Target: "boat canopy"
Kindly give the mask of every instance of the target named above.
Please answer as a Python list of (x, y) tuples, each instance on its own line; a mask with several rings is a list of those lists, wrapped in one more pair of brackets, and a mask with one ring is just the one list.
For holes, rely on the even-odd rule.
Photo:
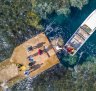
[(93, 12), (95, 13), (90, 16), (85, 24), (93, 30), (96, 28), (96, 10)]

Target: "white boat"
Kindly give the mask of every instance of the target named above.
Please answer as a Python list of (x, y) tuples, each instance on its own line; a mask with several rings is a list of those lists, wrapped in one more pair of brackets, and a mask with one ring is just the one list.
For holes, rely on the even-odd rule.
[(65, 45), (65, 49), (69, 54), (73, 56), (73, 54), (74, 56), (77, 52), (83, 45), (94, 32), (96, 29), (96, 10), (94, 10), (86, 19), (80, 26), (72, 36), (67, 42)]

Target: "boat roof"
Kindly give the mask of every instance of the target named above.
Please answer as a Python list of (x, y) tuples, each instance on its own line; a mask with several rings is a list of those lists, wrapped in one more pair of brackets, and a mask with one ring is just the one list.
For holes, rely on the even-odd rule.
[(96, 27), (96, 10), (94, 10), (94, 11), (91, 15), (87, 20), (85, 23), (90, 29), (94, 30)]

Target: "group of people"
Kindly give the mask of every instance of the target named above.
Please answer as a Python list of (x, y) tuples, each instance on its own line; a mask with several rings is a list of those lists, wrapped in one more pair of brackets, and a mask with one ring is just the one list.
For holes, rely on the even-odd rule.
[[(36, 63), (36, 60), (35, 62), (32, 56), (32, 55), (31, 55), (26, 58), (29, 60), (29, 64), (28, 65), (29, 69), (25, 70), (24, 75), (25, 73), (25, 77), (26, 76), (30, 74), (30, 71), (35, 63)], [(31, 46), (30, 45), (27, 49), (28, 52), (33, 50), (33, 47)], [(43, 51), (40, 49), (38, 49), (38, 55), (41, 55)]]

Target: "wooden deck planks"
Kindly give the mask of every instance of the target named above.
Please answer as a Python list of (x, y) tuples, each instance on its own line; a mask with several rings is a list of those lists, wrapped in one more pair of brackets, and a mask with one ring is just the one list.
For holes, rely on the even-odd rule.
[[(35, 62), (36, 62), (33, 68), (32, 70), (31, 68), (31, 72), (30, 76), (32, 77), (37, 75), (51, 67), (59, 63), (59, 59), (58, 59), (56, 54), (52, 46), (48, 40), (44, 33), (42, 33), (38, 35), (37, 36), (30, 39), (24, 43), (17, 47), (15, 49), (11, 58), (11, 61), (15, 63), (19, 63), (25, 65), (27, 67), (29, 63), (29, 60), (26, 58), (31, 55), (32, 55)], [(28, 46), (32, 46), (34, 49), (32, 51), (28, 52), (27, 49)], [(43, 54), (42, 55), (38, 55), (38, 49), (39, 49), (43, 50)], [(23, 71), (22, 74), (23, 75), (24, 75)]]

